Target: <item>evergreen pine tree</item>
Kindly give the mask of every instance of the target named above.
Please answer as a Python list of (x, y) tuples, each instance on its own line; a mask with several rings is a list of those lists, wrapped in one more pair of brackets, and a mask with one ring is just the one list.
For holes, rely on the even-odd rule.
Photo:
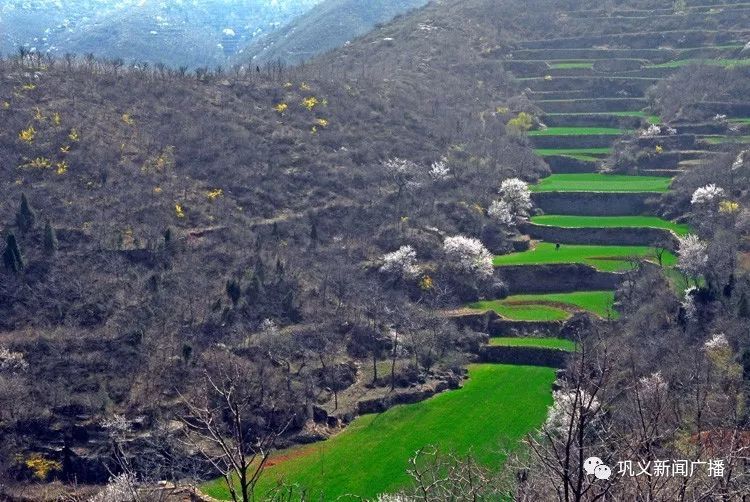
[(21, 232), (24, 233), (32, 229), (36, 220), (36, 216), (27, 199), (25, 194), (22, 194), (21, 198), (21, 202), (19, 210), (16, 214), (16, 225)]
[(50, 255), (54, 254), (58, 248), (58, 242), (55, 230), (48, 220), (45, 225), (44, 234), (44, 249), (47, 254)]
[(9, 233), (6, 239), (6, 247), (3, 253), (3, 261), (5, 268), (14, 273), (18, 273), (23, 269), (24, 265), (20, 250), (18, 246), (15, 234)]
[(318, 234), (317, 225), (315, 220), (312, 220), (311, 223), (310, 233), (310, 237), (311, 245), (314, 246), (318, 241)]
[(226, 292), (232, 303), (236, 306), (240, 298), (241, 294), (241, 289), (240, 285), (237, 280), (233, 279), (229, 279), (226, 284)]
[(750, 306), (746, 292), (743, 291), (739, 301), (738, 310), (738, 315), (742, 318), (746, 318), (750, 317)]

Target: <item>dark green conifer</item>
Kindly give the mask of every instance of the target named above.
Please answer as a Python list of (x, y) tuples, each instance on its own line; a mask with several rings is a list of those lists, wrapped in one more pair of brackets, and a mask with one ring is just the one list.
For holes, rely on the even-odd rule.
[(6, 247), (3, 253), (3, 262), (6, 269), (14, 273), (20, 272), (24, 266), (23, 260), (15, 235), (11, 232), (6, 239)]
[(22, 194), (21, 198), (21, 202), (19, 210), (16, 214), (16, 225), (21, 233), (25, 233), (33, 228), (36, 220), (36, 216), (34, 211), (29, 204), (25, 194)]
[(226, 284), (226, 292), (232, 303), (236, 306), (240, 298), (241, 294), (241, 289), (240, 285), (238, 281), (234, 279), (229, 279)]
[(54, 254), (58, 248), (58, 242), (55, 229), (48, 220), (45, 225), (44, 234), (44, 249), (47, 254), (50, 255)]

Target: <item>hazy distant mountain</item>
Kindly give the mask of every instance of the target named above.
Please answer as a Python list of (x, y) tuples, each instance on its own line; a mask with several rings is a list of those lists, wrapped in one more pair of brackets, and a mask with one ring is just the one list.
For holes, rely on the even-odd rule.
[(336, 47), (340, 47), (349, 41), (370, 31), (376, 24), (388, 22), (398, 15), (428, 3), (428, 0), (324, 0), (308, 12), (289, 23), (280, 29), (264, 37), (259, 38), (240, 54), (239, 58), (244, 62), (252, 61), (257, 62), (273, 61), (280, 59), (288, 63), (297, 63)]
[(168, 1), (142, 0), (7, 0), (0, 2), (0, 53), (14, 52), (21, 46), (44, 53), (92, 53), (101, 57), (164, 63), (174, 66), (185, 65), (191, 67), (226, 64), (230, 56), (257, 38), (275, 30), (289, 21), (307, 11), (322, 0), (174, 0)]

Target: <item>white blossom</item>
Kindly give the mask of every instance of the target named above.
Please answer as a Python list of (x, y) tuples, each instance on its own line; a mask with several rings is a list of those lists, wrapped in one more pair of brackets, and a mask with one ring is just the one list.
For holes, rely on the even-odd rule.
[(722, 122), (726, 120), (727, 119), (727, 115), (725, 114), (716, 114), (713, 118), (714, 121), (718, 122)]
[(511, 212), (516, 219), (526, 217), (532, 206), (531, 197), (531, 193), (527, 183), (517, 178), (509, 178), (502, 182), (500, 188), (501, 201), (507, 204)]
[(402, 279), (411, 279), (417, 277), (420, 271), (417, 263), (416, 252), (410, 245), (400, 246), (399, 250), (384, 255), (383, 260), (383, 265), (379, 268), (380, 272), (386, 274)]
[(668, 135), (676, 135), (677, 133), (677, 129), (670, 127), (667, 126), (664, 130), (665, 134)]
[(719, 333), (713, 335), (711, 339), (710, 339), (704, 343), (704, 349), (707, 350), (725, 349), (729, 347), (729, 343), (724, 333)]
[(123, 415), (115, 414), (110, 417), (104, 418), (101, 422), (101, 426), (115, 436), (122, 436), (131, 431), (131, 424)]
[(471, 278), (477, 280), (487, 279), (493, 275), (494, 269), (492, 261), (492, 255), (487, 249), (479, 240), (458, 235), (457, 236), (446, 238), (444, 244), (444, 254), (447, 267), (454, 272)]
[(678, 252), (679, 258), (678, 268), (684, 273), (692, 277), (696, 277), (702, 275), (705, 271), (708, 260), (707, 247), (707, 243), (703, 241), (695, 235), (691, 234), (678, 238), (679, 242)]
[(411, 502), (414, 500), (403, 494), (397, 493), (393, 494), (379, 494), (376, 500), (378, 502)]
[(19, 352), (11, 352), (9, 349), (0, 347), (0, 372), (15, 373), (24, 371), (28, 368), (28, 364), (23, 354)]
[(511, 210), (511, 208), (509, 204), (503, 200), (498, 200), (492, 202), (488, 210), (488, 216), (503, 225), (510, 226), (515, 225), (515, 217)]
[(746, 155), (748, 151), (746, 150), (739, 153), (736, 159), (733, 163), (731, 169), (734, 170), (738, 170), (743, 167), (745, 159), (745, 155)]
[(450, 174), (450, 169), (448, 168), (446, 159), (444, 158), (438, 161), (433, 162), (428, 173), (429, 177), (435, 182), (443, 181), (449, 178)]
[(644, 396), (652, 398), (657, 397), (663, 393), (669, 386), (662, 376), (661, 372), (657, 371), (649, 376), (641, 377), (639, 380), (639, 386)]
[(574, 425), (573, 430), (575, 434), (582, 412), (589, 414), (589, 420), (593, 420), (600, 409), (600, 405), (599, 401), (584, 390), (560, 390), (553, 393), (554, 403), (549, 409), (545, 427), (554, 434), (561, 436), (566, 436), (570, 428), (571, 421)]
[(706, 205), (718, 202), (718, 200), (725, 196), (725, 192), (724, 189), (714, 184), (709, 184), (695, 190), (690, 201), (692, 205)]
[(695, 294), (699, 288), (692, 286), (684, 290), (684, 296), (683, 300), (681, 304), (685, 312), (685, 316), (689, 319), (695, 319), (697, 315), (697, 306), (695, 302)]
[(655, 124), (651, 124), (647, 129), (640, 131), (639, 136), (643, 138), (647, 138), (651, 137), (660, 136), (661, 134), (661, 128)]
[(412, 161), (399, 158), (390, 158), (382, 164), (387, 177), (398, 187), (399, 196), (404, 189), (412, 189), (419, 186), (418, 177), (420, 170), (419, 166)]
[(136, 502), (138, 499), (137, 483), (135, 477), (131, 474), (123, 473), (110, 479), (106, 487), (93, 497), (89, 499), (89, 502)]

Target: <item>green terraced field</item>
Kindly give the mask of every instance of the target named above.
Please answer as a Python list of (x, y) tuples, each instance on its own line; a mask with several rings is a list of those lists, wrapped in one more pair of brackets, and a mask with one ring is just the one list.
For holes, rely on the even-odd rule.
[(527, 134), (530, 136), (575, 136), (598, 135), (610, 135), (614, 136), (621, 135), (627, 132), (627, 131), (615, 128), (599, 127), (550, 127), (546, 129), (531, 131)]
[(679, 68), (693, 64), (698, 64), (716, 66), (722, 66), (726, 68), (742, 66), (750, 66), (750, 59), (684, 59), (682, 60), (676, 60), (648, 66), (650, 68)]
[(746, 143), (750, 142), (750, 136), (705, 136), (702, 138), (710, 144), (714, 144), (737, 143)]
[(573, 312), (585, 310), (604, 318), (617, 318), (617, 313), (613, 310), (614, 296), (614, 291), (578, 291), (567, 293), (545, 294), (513, 295), (501, 300), (489, 300), (477, 302), (469, 305), (470, 308), (483, 311), (492, 310), (504, 317), (511, 320), (526, 321), (548, 321), (563, 320), (569, 317)]
[[(631, 265), (628, 259), (632, 257), (643, 259), (653, 262), (657, 261), (655, 250), (651, 247), (641, 246), (610, 246), (562, 244), (558, 251), (554, 243), (538, 242), (534, 248), (527, 251), (495, 256), (493, 262), (495, 266), (555, 264), (576, 263), (589, 265), (601, 271), (614, 272), (629, 270)], [(676, 263), (676, 258), (672, 253), (666, 252), (663, 257), (663, 264), (670, 267)]]
[(594, 63), (591, 61), (567, 61), (563, 62), (554, 62), (556, 63), (548, 62), (550, 69), (592, 69)]
[(543, 338), (521, 337), (497, 337), (489, 339), (489, 345), (496, 346), (523, 347), (533, 347), (559, 349), (570, 351), (574, 351), (576, 347), (576, 343), (571, 340), (556, 338)]
[(653, 216), (586, 216), (564, 215), (541, 215), (532, 217), (531, 221), (536, 224), (568, 228), (659, 228), (671, 230), (678, 235), (686, 235), (689, 231), (688, 225), (683, 224), (679, 224)]
[[(420, 448), (430, 445), (462, 455), (470, 453), (478, 462), (494, 470), (500, 469), (505, 459), (503, 449), (518, 445), (522, 437), (542, 424), (552, 403), (551, 386), (555, 379), (555, 370), (551, 368), (494, 364), (475, 364), (469, 366), (469, 378), (462, 389), (445, 392), (420, 403), (396, 406), (383, 413), (359, 416), (343, 432), (324, 441), (279, 452), (271, 457), (270, 463), (256, 490), (257, 500), (268, 500), (269, 491), (282, 480), (306, 490), (310, 500), (335, 500), (343, 495), (371, 498), (381, 493), (395, 491), (411, 480), (407, 473), (409, 459)], [(231, 499), (222, 479), (202, 487), (212, 497), (224, 500)]]
[(577, 173), (573, 174), (554, 174), (541, 180), (536, 184), (529, 187), (533, 192), (542, 192), (561, 191), (565, 192), (576, 191), (599, 192), (666, 192), (671, 184), (671, 179), (666, 177), (652, 176), (641, 176), (615, 175), (595, 173)]
[(608, 147), (602, 148), (555, 149), (534, 149), (534, 153), (539, 156), (566, 156), (585, 161), (594, 161), (601, 160), (601, 157), (605, 156), (611, 153), (612, 149)]
[(750, 124), (750, 118), (730, 118), (729, 117), (728, 122), (732, 123), (745, 124)]

